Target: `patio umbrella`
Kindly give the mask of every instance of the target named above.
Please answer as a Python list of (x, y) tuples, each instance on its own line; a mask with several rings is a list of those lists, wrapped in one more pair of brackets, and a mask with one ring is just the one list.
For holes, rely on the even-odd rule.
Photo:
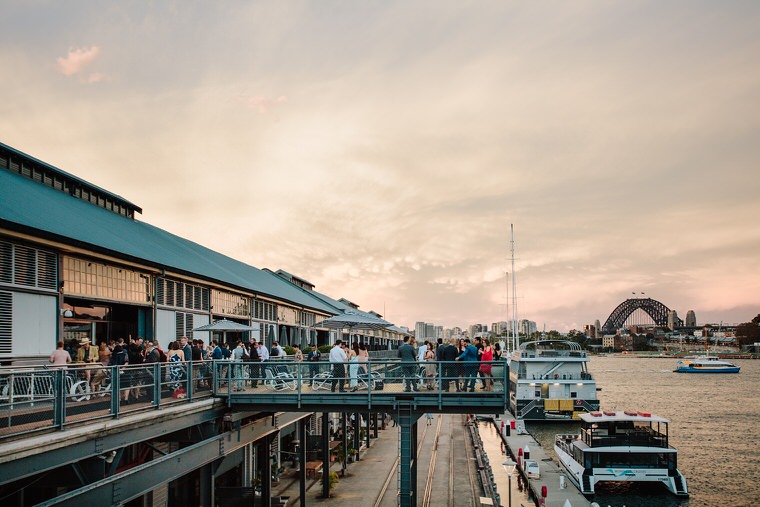
[(204, 325), (192, 330), (195, 331), (215, 331), (223, 333), (223, 342), (226, 342), (226, 333), (231, 331), (232, 332), (253, 331), (255, 328), (248, 325), (240, 324), (236, 322), (225, 319), (221, 319), (209, 324)]
[(392, 325), (391, 323), (382, 319), (366, 314), (350, 313), (345, 313), (327, 318), (313, 326), (319, 328), (319, 327), (333, 329), (349, 329), (349, 340), (352, 330), (368, 330), (383, 329)]

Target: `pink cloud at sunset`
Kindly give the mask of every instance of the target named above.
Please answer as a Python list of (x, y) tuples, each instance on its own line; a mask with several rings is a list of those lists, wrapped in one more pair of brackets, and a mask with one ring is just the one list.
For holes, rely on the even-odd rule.
[(81, 73), (85, 67), (89, 66), (100, 55), (100, 48), (96, 46), (86, 48), (71, 48), (66, 56), (57, 58), (57, 68), (59, 72), (66, 76), (71, 76)]
[(287, 102), (287, 96), (280, 96), (276, 98), (272, 98), (261, 96), (251, 96), (245, 97), (245, 96), (241, 98), (241, 100), (245, 107), (256, 110), (260, 113), (263, 114), (267, 113), (276, 106)]

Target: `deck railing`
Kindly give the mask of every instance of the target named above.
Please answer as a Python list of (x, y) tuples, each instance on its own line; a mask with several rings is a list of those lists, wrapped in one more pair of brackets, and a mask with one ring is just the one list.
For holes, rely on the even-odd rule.
[[(78, 422), (118, 417), (122, 414), (157, 409), (167, 405), (187, 402), (210, 396), (291, 394), (302, 399), (318, 394), (322, 403), (328, 403), (323, 397), (334, 392), (346, 396), (353, 395), (371, 400), (373, 396), (412, 392), (419, 396), (437, 395), (439, 399), (458, 397), (466, 400), (474, 391), (482, 395), (490, 391), (506, 400), (505, 389), (507, 377), (506, 364), (500, 361), (488, 363), (432, 362), (371, 361), (367, 363), (350, 362), (337, 365), (324, 361), (313, 363), (285, 359), (263, 362), (247, 362), (224, 360), (203, 362), (159, 363), (104, 367), (100, 365), (69, 365), (68, 369), (48, 366), (0, 369), (0, 438), (55, 428), (61, 429)], [(483, 377), (484, 366), (490, 366), (491, 377)], [(339, 393), (342, 382), (344, 393)], [(467, 382), (468, 392), (463, 391)]]

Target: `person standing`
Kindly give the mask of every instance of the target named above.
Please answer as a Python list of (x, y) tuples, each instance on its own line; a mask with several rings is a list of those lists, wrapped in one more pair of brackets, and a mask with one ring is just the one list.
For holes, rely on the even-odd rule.
[(483, 350), (480, 358), (481, 362), (479, 366), (479, 371), (483, 376), (484, 385), (483, 389), (487, 391), (491, 391), (493, 386), (492, 367), (491, 361), (493, 361), (493, 350), (488, 339), (483, 339)]
[(260, 376), (263, 382), (266, 378), (266, 371), (267, 365), (263, 364), (269, 362), (270, 358), (270, 354), (268, 350), (263, 341), (259, 341), (258, 346), (256, 350), (258, 354), (259, 359), (262, 364), (260, 367)]
[(436, 368), (435, 362), (436, 355), (432, 348), (432, 344), (430, 342), (426, 342), (427, 348), (424, 355), (425, 363), (426, 385), (428, 390), (434, 390), (435, 386)]
[(329, 358), (332, 369), (332, 376), (331, 391), (334, 392), (338, 384), (340, 392), (345, 392), (345, 364), (348, 360), (346, 352), (340, 339), (338, 339), (330, 351)]
[(244, 367), (242, 363), (244, 358), (245, 352), (242, 341), (238, 340), (236, 347), (232, 352), (232, 359), (235, 364), (233, 372), (234, 378), (234, 391), (244, 391), (244, 381), (245, 383), (243, 372)]
[(414, 347), (414, 338), (404, 337), (404, 343), (398, 348), (398, 355), (402, 362), (402, 371), (404, 388), (404, 392), (419, 391), (416, 382), (417, 356)]
[(181, 348), (180, 342), (175, 340), (170, 343), (169, 347), (169, 351), (167, 355), (167, 360), (169, 371), (169, 377), (174, 394), (175, 397), (180, 397), (184, 391), (182, 388), (182, 381), (184, 377), (184, 368), (183, 363), (185, 359), (183, 350)]
[(358, 354), (359, 352), (358, 343), (354, 342), (354, 343), (347, 353), (348, 357), (349, 366), (348, 366), (350, 382), (351, 391), (356, 391), (358, 388)]
[(56, 350), (50, 355), (49, 361), (52, 365), (58, 367), (67, 368), (67, 365), (72, 362), (69, 352), (64, 349), (65, 342), (61, 341), (58, 341)]
[(429, 341), (425, 340), (422, 345), (420, 345), (417, 351), (417, 361), (422, 364), (425, 360), (425, 354), (428, 349), (428, 342)]
[(312, 344), (309, 352), (307, 356), (307, 360), (309, 364), (310, 386), (314, 384), (314, 379), (319, 372), (319, 362), (321, 357), (321, 353), (318, 349), (316, 344)]
[(450, 382), (453, 381), (457, 392), (460, 392), (460, 386), (457, 374), (457, 366), (455, 361), (459, 353), (457, 346), (457, 339), (450, 339), (450, 344), (443, 346), (443, 350), (441, 354), (441, 360), (444, 361), (443, 368), (443, 376), (441, 389), (445, 391), (449, 391)]
[(478, 351), (476, 347), (470, 343), (469, 337), (465, 341), (465, 346), (464, 351), (455, 359), (464, 363), (464, 374), (465, 378), (463, 387), (463, 391), (467, 392), (469, 386), (469, 392), (474, 392), (477, 373), (478, 371)]
[(180, 337), (180, 345), (183, 352), (184, 360), (187, 361), (192, 361), (192, 347), (189, 342), (188, 338), (185, 336)]

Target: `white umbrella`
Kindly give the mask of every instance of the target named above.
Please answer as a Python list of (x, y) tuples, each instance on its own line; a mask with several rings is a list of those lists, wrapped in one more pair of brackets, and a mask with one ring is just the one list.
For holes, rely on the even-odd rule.
[(317, 328), (344, 329), (349, 329), (349, 339), (352, 330), (362, 329), (367, 330), (383, 329), (393, 325), (391, 323), (382, 319), (366, 314), (350, 313), (346, 313), (337, 315), (327, 318), (313, 326)]
[(248, 325), (240, 324), (236, 322), (225, 319), (221, 319), (209, 324), (204, 325), (192, 330), (195, 331), (217, 331), (223, 333), (223, 341), (226, 342), (226, 333), (231, 331), (234, 332), (251, 331), (255, 329), (255, 328)]

